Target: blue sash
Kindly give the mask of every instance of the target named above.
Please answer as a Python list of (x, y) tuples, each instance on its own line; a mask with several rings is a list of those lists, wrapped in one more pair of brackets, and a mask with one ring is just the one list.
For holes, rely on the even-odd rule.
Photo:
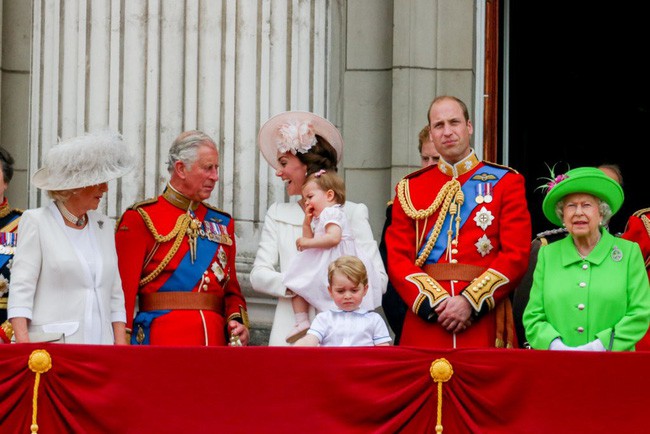
[[(209, 267), (215, 255), (220, 244), (202, 237), (197, 237), (196, 244), (196, 255), (195, 262), (192, 264), (190, 251), (187, 252), (176, 269), (164, 284), (160, 287), (159, 292), (191, 292), (201, 279), (203, 274)], [(138, 312), (134, 321), (131, 339), (131, 344), (138, 344), (136, 340), (137, 336), (136, 329), (138, 326), (142, 327), (144, 334), (144, 339), (141, 345), (149, 345), (150, 326), (156, 318), (170, 312), (170, 310), (156, 310), (158, 311)], [(203, 220), (205, 221), (213, 219), (219, 222), (225, 226), (229, 224), (230, 218), (209, 208)]]
[[(478, 179), (473, 179), (476, 175), (483, 174), (494, 175), (497, 180), (489, 180), (495, 186), (508, 171), (505, 169), (496, 167), (489, 165), (485, 165), (480, 169), (461, 186), (465, 199), (460, 211), (461, 222), (459, 227), (462, 228), (478, 204), (475, 200), (477, 193), (477, 184), (484, 182)], [(433, 263), (437, 263), (447, 247), (447, 236), (439, 236), (430, 254), (425, 262), (426, 264)], [(447, 213), (441, 230), (440, 235), (446, 234), (451, 222), (452, 216)], [(426, 240), (418, 253), (418, 258), (426, 244)], [(427, 241), (431, 235), (432, 229), (427, 236)]]

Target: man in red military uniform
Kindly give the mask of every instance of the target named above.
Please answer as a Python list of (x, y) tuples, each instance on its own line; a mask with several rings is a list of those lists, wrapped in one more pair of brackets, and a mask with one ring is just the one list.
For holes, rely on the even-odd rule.
[(478, 160), (470, 145), (470, 138), (473, 131), (466, 105), (456, 97), (442, 96), (433, 101), (429, 109), (430, 136), (441, 156), (437, 166), (430, 166), (407, 176), (397, 185), (391, 223), (386, 232), (389, 279), (410, 308), (404, 321), (400, 345), (432, 348), (517, 347), (509, 295), (526, 271), (530, 248), (531, 224), (525, 196), (524, 178), (513, 169)]
[[(632, 241), (637, 242), (640, 246), (648, 274), (650, 280), (650, 208), (645, 208), (637, 211), (630, 216), (627, 222), (624, 233), (620, 237)], [(650, 331), (636, 344), (636, 351), (650, 351)]]
[[(124, 289), (127, 314), (127, 329), (132, 331), (131, 344), (172, 345), (201, 345), (208, 346), (248, 344), (249, 336), (246, 304), (237, 279), (235, 267), (236, 250), (233, 219), (227, 214), (202, 201), (208, 199), (218, 179), (218, 152), (213, 139), (199, 131), (187, 131), (178, 136), (170, 148), (168, 166), (171, 176), (168, 186), (158, 198), (135, 204), (124, 213), (117, 226), (116, 243), (120, 273)], [(132, 318), (137, 295), (139, 312)]]

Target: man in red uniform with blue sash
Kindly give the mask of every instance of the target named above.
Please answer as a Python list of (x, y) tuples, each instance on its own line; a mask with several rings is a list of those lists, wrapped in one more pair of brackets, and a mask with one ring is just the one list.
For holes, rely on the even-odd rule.
[[(170, 148), (168, 166), (171, 177), (166, 189), (158, 198), (138, 203), (129, 208), (118, 222), (116, 234), (116, 244), (120, 273), (124, 289), (127, 314), (127, 329), (131, 331), (131, 343), (145, 345), (247, 345), (249, 340), (248, 319), (245, 302), (236, 276), (235, 263), (236, 250), (233, 219), (230, 215), (211, 206), (203, 201), (208, 199), (218, 180), (218, 152), (213, 139), (199, 131), (189, 131), (181, 134)], [(138, 314), (132, 319), (137, 295)]]
[(391, 223), (386, 232), (389, 278), (409, 308), (404, 322), (400, 345), (438, 348), (517, 347), (509, 295), (526, 271), (530, 249), (531, 225), (525, 194), (524, 177), (510, 168), (478, 160), (470, 145), (470, 138), (473, 131), (466, 105), (456, 97), (442, 96), (432, 102), (429, 113), (431, 139), (441, 156), (439, 163), (406, 176), (397, 186)]

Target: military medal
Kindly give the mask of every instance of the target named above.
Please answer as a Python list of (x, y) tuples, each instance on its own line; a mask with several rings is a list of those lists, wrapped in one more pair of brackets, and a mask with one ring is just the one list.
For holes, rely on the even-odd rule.
[(484, 192), (484, 184), (482, 183), (477, 183), (476, 186), (476, 193), (475, 202), (478, 204), (482, 204), (484, 201), (483, 190)]
[(212, 265), (211, 268), (212, 271), (219, 281), (222, 281), (225, 276), (224, 270), (222, 268), (216, 260)]
[(486, 182), (485, 185), (485, 194), (484, 199), (485, 203), (491, 203), (493, 199), (492, 192), (492, 183), (488, 182)]
[(475, 221), (477, 225), (485, 231), (488, 226), (492, 224), (494, 217), (490, 211), (484, 206), (476, 213), (476, 214), (473, 220)]
[(219, 246), (217, 256), (222, 267), (225, 268), (226, 268), (228, 260), (227, 255), (225, 251), (222, 246)]
[(493, 247), (491, 242), (489, 238), (484, 234), (481, 238), (479, 238), (475, 244), (475, 245), (477, 249), (478, 253), (480, 253), (482, 257), (484, 257), (488, 254), (489, 254)]

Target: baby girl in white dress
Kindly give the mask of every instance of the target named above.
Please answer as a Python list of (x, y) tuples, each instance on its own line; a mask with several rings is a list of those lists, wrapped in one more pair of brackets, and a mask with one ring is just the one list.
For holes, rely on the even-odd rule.
[(366, 310), (372, 310), (381, 305), (381, 287), (377, 274), (372, 267), (372, 263), (366, 259), (364, 253), (358, 247), (348, 226), (346, 215), (341, 208), (345, 201), (345, 188), (343, 180), (333, 172), (321, 170), (309, 176), (304, 183), (302, 192), (305, 203), (305, 218), (303, 222), (303, 236), (297, 239), (296, 245), (299, 252), (292, 260), (283, 278), (283, 284), (296, 294), (291, 300), (297, 323), (287, 337), (287, 342), (292, 343), (304, 336), (310, 326), (308, 311), (310, 305), (323, 312), (337, 307), (327, 291), (328, 283), (327, 272), (329, 264), (338, 258), (345, 255), (356, 256), (362, 260), (368, 272), (369, 280), (368, 296), (364, 298), (361, 307)]

